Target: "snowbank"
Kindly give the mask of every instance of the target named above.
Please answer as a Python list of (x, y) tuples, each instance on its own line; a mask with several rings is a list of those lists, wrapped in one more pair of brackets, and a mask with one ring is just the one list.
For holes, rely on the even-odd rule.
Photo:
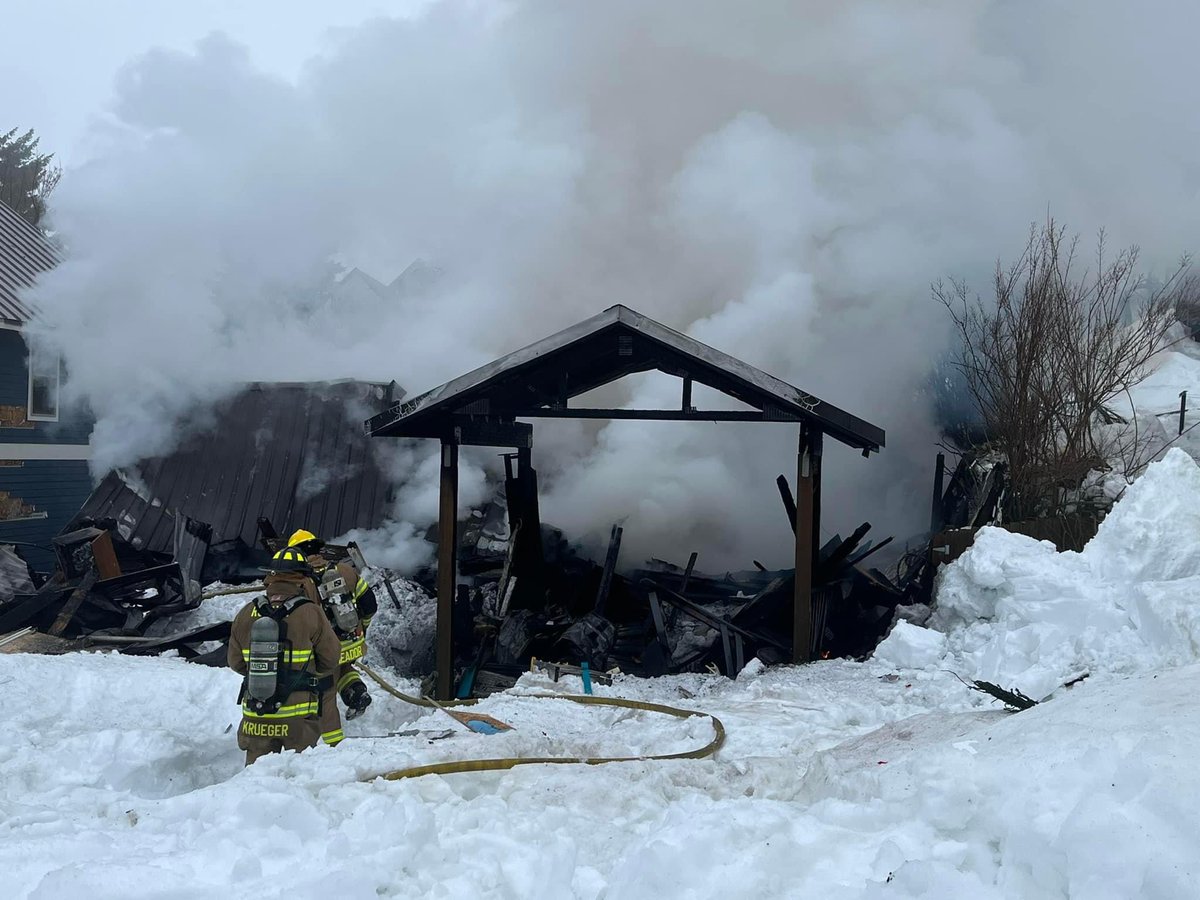
[(1013, 686), (1038, 699), (1079, 674), (1127, 674), (1200, 660), (1200, 468), (1185, 452), (1173, 448), (1131, 485), (1082, 553), (1058, 553), (1053, 545), (991, 527), (980, 531), (972, 548), (940, 574), (936, 610), (927, 630), (901, 622), (877, 650), (876, 659), (898, 667), (930, 665), (940, 637), (944, 644), (940, 665), (961, 675)]
[[(716, 760), (538, 767), (399, 782), (371, 781), (369, 776), (392, 768), (447, 758), (672, 751), (708, 740), (707, 724), (624, 710), (593, 709), (522, 696), (552, 686), (527, 674), (515, 691), (485, 701), (481, 709), (517, 726), (508, 735), (429, 738), (454, 724), (442, 712), (417, 710), (381, 695), (339, 748), (270, 757), (245, 770), (227, 726), (236, 719), (236, 676), (176, 660), (78, 654), (58, 657), (0, 656), (0, 680), (12, 702), (0, 708), (0, 896), (17, 900), (127, 900), (228, 895), (305, 898), (315, 896), (631, 900), (692, 897), (962, 898), (1191, 897), (1200, 872), (1200, 793), (1192, 762), (1200, 728), (1193, 700), (1200, 688), (1200, 666), (1104, 684), (1087, 681), (1049, 703), (1014, 716), (978, 708), (980, 700), (947, 674), (923, 669), (897, 680), (878, 665), (841, 662), (769, 670), (740, 681), (696, 674), (645, 681), (621, 677), (608, 692), (712, 711), (724, 720), (729, 740)], [(382, 737), (398, 729), (420, 729), (415, 737)]]

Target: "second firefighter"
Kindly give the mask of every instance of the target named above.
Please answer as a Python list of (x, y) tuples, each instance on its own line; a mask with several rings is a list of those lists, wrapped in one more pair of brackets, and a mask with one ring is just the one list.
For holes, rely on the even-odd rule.
[(349, 558), (333, 559), (332, 549), (311, 532), (301, 529), (292, 534), (288, 542), (289, 548), (298, 550), (306, 556), (315, 573), (322, 607), (339, 639), (341, 650), (335, 688), (346, 708), (346, 719), (354, 719), (363, 713), (371, 703), (371, 696), (353, 664), (366, 655), (366, 632), (379, 606), (373, 590)]

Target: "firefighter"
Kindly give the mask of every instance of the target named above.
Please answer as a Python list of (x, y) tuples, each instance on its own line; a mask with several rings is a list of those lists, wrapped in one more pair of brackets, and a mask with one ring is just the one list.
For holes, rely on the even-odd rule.
[(309, 531), (300, 528), (291, 535), (288, 542), (290, 548), (298, 550), (307, 556), (319, 581), (325, 579), (330, 566), (343, 578), (351, 601), (338, 609), (338, 598), (334, 595), (323, 597), (323, 607), (341, 642), (340, 664), (336, 679), (336, 689), (346, 707), (346, 719), (351, 720), (362, 714), (371, 703), (371, 697), (353, 663), (366, 655), (366, 632), (378, 608), (378, 603), (373, 590), (348, 558), (332, 564), (325, 543)]
[(265, 594), (241, 609), (232, 623), (227, 664), (244, 677), (241, 695), (242, 721), (238, 731), (238, 746), (246, 752), (246, 766), (268, 753), (290, 750), (299, 751), (315, 745), (322, 737), (322, 732), (335, 730), (340, 738), (340, 721), (330, 727), (329, 709), (337, 717), (334, 677), (340, 654), (339, 639), (321, 609), (311, 567), (300, 552), (288, 549), (274, 554), (264, 582)]

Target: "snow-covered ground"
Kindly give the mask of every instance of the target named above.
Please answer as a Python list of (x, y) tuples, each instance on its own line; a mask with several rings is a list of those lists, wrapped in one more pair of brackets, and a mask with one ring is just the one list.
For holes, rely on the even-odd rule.
[[(1061, 553), (1028, 538), (986, 528), (966, 556), (942, 572), (938, 610), (925, 627), (901, 623), (868, 663), (837, 661), (767, 670), (753, 661), (736, 681), (697, 675), (644, 680), (623, 677), (597, 691), (711, 712), (724, 722), (729, 739), (712, 760), (540, 767), (389, 782), (375, 776), (416, 763), (480, 757), (661, 754), (702, 746), (712, 735), (708, 720), (571, 704), (527, 696), (554, 686), (531, 675), (478, 708), (516, 726), (513, 732), (486, 737), (461, 730), (444, 713), (409, 707), (374, 688), (375, 702), (340, 747), (270, 757), (245, 770), (235, 740), (237, 677), (170, 658), (141, 659), (109, 654), (0, 657), (0, 898), (378, 897), (503, 898), (968, 898), (1194, 898), (1200, 895), (1200, 708), (1200, 467), (1174, 449), (1129, 488), (1084, 553)], [(964, 685), (961, 676), (1017, 688), (1044, 702), (1016, 715)], [(391, 623), (394, 636), (409, 634), (424, 612)], [(580, 689), (567, 678), (556, 689)]]

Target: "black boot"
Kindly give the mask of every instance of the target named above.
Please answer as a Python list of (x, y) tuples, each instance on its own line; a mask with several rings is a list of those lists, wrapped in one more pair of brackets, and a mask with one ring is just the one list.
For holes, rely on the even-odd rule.
[(346, 719), (351, 720), (358, 717), (365, 711), (372, 701), (371, 697), (362, 681), (354, 681), (345, 687), (340, 693), (342, 699), (346, 706)]

